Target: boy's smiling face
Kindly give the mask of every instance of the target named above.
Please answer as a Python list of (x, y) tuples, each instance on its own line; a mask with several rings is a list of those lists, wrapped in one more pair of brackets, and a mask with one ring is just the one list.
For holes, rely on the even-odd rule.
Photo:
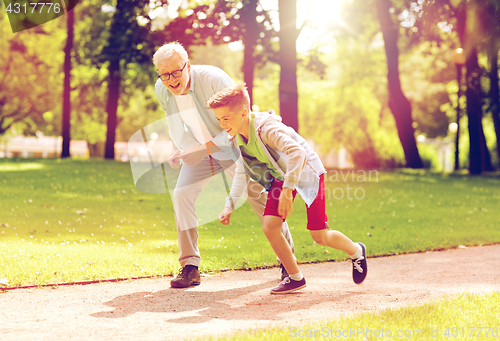
[(213, 109), (216, 117), (219, 122), (220, 126), (232, 137), (234, 137), (238, 134), (240, 134), (247, 138), (248, 138), (248, 131), (249, 127), (248, 116), (248, 110), (241, 107), (236, 107), (232, 108), (228, 106)]

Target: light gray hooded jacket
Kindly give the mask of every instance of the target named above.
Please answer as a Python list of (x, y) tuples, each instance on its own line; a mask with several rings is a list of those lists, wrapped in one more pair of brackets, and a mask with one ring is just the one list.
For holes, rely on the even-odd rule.
[[(319, 175), (327, 173), (318, 155), (310, 146), (305, 139), (298, 134), (294, 129), (282, 123), (282, 119), (272, 111), (251, 113), (254, 117), (254, 127), (248, 127), (255, 129), (258, 142), (268, 158), (284, 179), (283, 187), (296, 189), (307, 205), (310, 206), (317, 196), (319, 188)], [(243, 194), (247, 184), (246, 175), (258, 182), (268, 191), (271, 186), (272, 177), (267, 165), (248, 155), (241, 153), (241, 157), (238, 161), (235, 175), (229, 195), (226, 201), (226, 207), (235, 207), (237, 202)], [(231, 141), (237, 147), (235, 138)]]

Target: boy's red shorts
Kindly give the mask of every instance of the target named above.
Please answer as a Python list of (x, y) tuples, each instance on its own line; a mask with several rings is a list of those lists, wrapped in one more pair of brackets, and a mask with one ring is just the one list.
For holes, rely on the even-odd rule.
[[(306, 204), (308, 224), (307, 222), (307, 230), (322, 230), (329, 227), (326, 211), (325, 189), (324, 180), (324, 174), (321, 174), (319, 181), (319, 188), (317, 196), (313, 202), (308, 208)], [(281, 180), (274, 178), (270, 189), (268, 192), (268, 196), (264, 213), (264, 216), (268, 215), (280, 217), (278, 213), (279, 198), (282, 190), (283, 182)], [(293, 190), (293, 198), (295, 198), (296, 190)]]

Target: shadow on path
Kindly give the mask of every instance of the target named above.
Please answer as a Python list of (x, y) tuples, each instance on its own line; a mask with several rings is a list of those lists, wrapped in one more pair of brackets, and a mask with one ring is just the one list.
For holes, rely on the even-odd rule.
[[(309, 292), (300, 292), (284, 295), (275, 295), (269, 294), (269, 289), (276, 286), (276, 280), (233, 289), (214, 291), (196, 291), (192, 288), (182, 289), (169, 289), (156, 292), (139, 292), (117, 297), (103, 304), (115, 310), (90, 314), (96, 318), (123, 318), (140, 312), (155, 313), (165, 313), (166, 322), (175, 323), (201, 323), (216, 319), (243, 320), (274, 320), (281, 319), (280, 315), (289, 312), (308, 309), (312, 306), (332, 300), (341, 300), (360, 294), (355, 292), (344, 293), (320, 292), (313, 295)], [(240, 303), (231, 304), (233, 300)], [(171, 318), (173, 312), (175, 317)], [(262, 294), (257, 292), (262, 290)]]

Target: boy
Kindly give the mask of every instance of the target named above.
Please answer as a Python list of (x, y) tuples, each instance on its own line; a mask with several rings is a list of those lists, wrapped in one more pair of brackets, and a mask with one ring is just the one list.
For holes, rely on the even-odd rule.
[(344, 251), (349, 254), (353, 264), (353, 279), (356, 284), (361, 284), (367, 275), (366, 249), (362, 243), (354, 243), (339, 231), (330, 231), (326, 214), (324, 178), (325, 170), (318, 156), (304, 139), (291, 128), (283, 124), (280, 117), (272, 111), (264, 113), (251, 112), (249, 98), (245, 83), (223, 89), (213, 95), (208, 102), (209, 108), (213, 109), (221, 127), (226, 130), (233, 142), (239, 146), (242, 158), (238, 164), (230, 193), (219, 219), (222, 224), (229, 224), (233, 206), (242, 195), (246, 184), (246, 174), (259, 183), (269, 192), (264, 213), (263, 231), (275, 252), (289, 274), (279, 285), (271, 290), (271, 294), (284, 294), (306, 287), (306, 282), (286, 241), (281, 234), (281, 225), (293, 209), (293, 202), (297, 191), (306, 203), (308, 221), (307, 226), (312, 238), (316, 243)]

